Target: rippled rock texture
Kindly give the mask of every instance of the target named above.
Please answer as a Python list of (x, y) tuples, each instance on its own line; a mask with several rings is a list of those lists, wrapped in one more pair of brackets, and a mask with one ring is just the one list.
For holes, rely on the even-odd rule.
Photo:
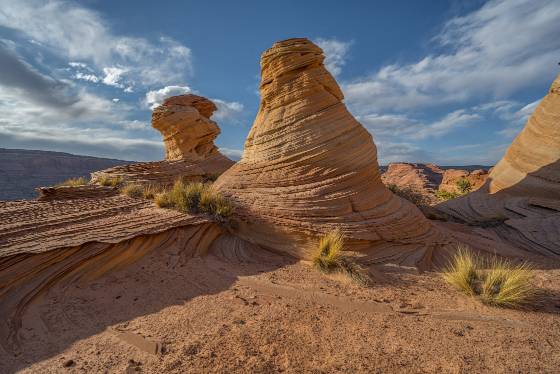
[(549, 256), (560, 256), (560, 75), (553, 83), (548, 93), (539, 104), (523, 129), (510, 146), (504, 156), (492, 170), (485, 185), (477, 191), (464, 197), (441, 204), (437, 207), (446, 213), (470, 223), (492, 226), (502, 239), (526, 250)]
[(316, 242), (317, 236), (339, 226), (347, 236), (349, 246), (355, 249), (368, 249), (378, 244), (391, 242), (414, 244), (416, 248), (433, 244), (441, 239), (441, 235), (414, 205), (393, 195), (381, 182), (375, 144), (369, 132), (350, 114), (342, 101), (343, 95), (335, 80), (325, 68), (323, 51), (307, 39), (289, 39), (275, 44), (261, 56), (260, 108), (246, 141), (242, 159), (216, 181), (216, 187), (235, 201), (241, 221), (237, 233), (246, 239), (263, 246), (287, 252), (300, 257), (308, 257), (311, 245)]

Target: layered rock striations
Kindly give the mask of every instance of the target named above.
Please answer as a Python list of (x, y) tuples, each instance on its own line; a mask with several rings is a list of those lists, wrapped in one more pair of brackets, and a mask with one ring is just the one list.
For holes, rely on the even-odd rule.
[(219, 154), (218, 148), (214, 145), (214, 141), (220, 133), (218, 125), (210, 118), (217, 108), (213, 102), (200, 96), (190, 94), (171, 97), (165, 100), (163, 104), (155, 108), (152, 114), (152, 126), (162, 134), (165, 146), (165, 160), (179, 160), (183, 159), (196, 160), (203, 160), (213, 155)]
[(101, 178), (114, 177), (122, 178), (126, 182), (148, 184), (171, 184), (178, 178), (189, 180), (203, 179), (208, 176), (219, 175), (235, 163), (219, 152), (214, 142), (220, 131), (218, 125), (210, 118), (217, 108), (213, 102), (201, 96), (189, 94), (171, 97), (166, 99), (163, 104), (155, 108), (152, 115), (152, 126), (162, 133), (165, 149), (165, 160), (160, 161), (128, 164), (92, 173), (92, 181), (97, 183)]
[(492, 170), (485, 185), (477, 191), (459, 199), (451, 200), (438, 206), (439, 210), (470, 223), (495, 226), (494, 229), (503, 240), (530, 251), (549, 256), (560, 256), (560, 76), (557, 76), (548, 93), (539, 104), (521, 132), (512, 143), (504, 156)]
[(343, 102), (343, 95), (335, 80), (325, 68), (323, 51), (307, 39), (289, 39), (275, 44), (261, 56), (261, 101), (258, 113), (246, 141), (242, 159), (215, 182), (216, 187), (236, 202), (240, 222), (237, 233), (244, 238), (262, 246), (291, 253), (299, 257), (309, 257), (310, 243), (315, 243), (317, 236), (339, 226), (348, 238), (348, 245), (355, 249), (367, 249), (385, 243), (412, 244), (416, 249), (432, 245), (442, 239), (440, 234), (415, 206), (391, 193), (383, 184), (380, 177), (376, 148), (371, 135), (348, 111)]

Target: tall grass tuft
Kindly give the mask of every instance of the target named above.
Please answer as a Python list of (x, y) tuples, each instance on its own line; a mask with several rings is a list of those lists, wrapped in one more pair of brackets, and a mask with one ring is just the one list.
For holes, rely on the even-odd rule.
[(98, 183), (103, 186), (117, 187), (119, 185), (123, 182), (123, 178), (120, 176), (109, 176), (103, 175), (98, 178)]
[(536, 289), (532, 282), (532, 268), (526, 263), (515, 265), (509, 261), (495, 258), (488, 262), (486, 269), (481, 269), (483, 262), (465, 248), (460, 248), (451, 260), (449, 265), (443, 274), (443, 278), (449, 283), (471, 296), (478, 297), (485, 304), (503, 307), (515, 308), (527, 303), (536, 295)]
[(313, 265), (319, 270), (324, 273), (341, 273), (347, 276), (352, 280), (359, 284), (364, 286), (369, 284), (370, 280), (366, 271), (349, 257), (343, 254), (344, 240), (344, 236), (338, 228), (331, 231), (321, 238), (316, 251), (313, 257)]
[(476, 281), (480, 278), (477, 269), (477, 263), (479, 260), (465, 247), (460, 247), (450, 262), (448, 267), (443, 274), (443, 278), (449, 283), (471, 296), (475, 296), (475, 287)]
[(90, 182), (84, 177), (79, 177), (77, 178), (71, 178), (64, 181), (55, 185), (55, 187), (60, 187), (65, 186), (74, 187), (86, 185)]
[(140, 198), (144, 197), (144, 188), (142, 185), (136, 184), (128, 184), (121, 188), (121, 193), (122, 193), (132, 198)]

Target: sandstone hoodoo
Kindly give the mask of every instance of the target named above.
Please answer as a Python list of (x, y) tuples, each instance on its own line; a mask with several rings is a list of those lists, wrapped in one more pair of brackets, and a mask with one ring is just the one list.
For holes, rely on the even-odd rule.
[(195, 95), (181, 95), (167, 98), (163, 104), (154, 109), (152, 116), (152, 126), (160, 132), (164, 139), (166, 160), (178, 160), (182, 159), (201, 160), (220, 153), (213, 142), (220, 133), (218, 125), (210, 118), (217, 108), (214, 103), (203, 97)]
[(163, 104), (155, 108), (152, 115), (152, 126), (162, 133), (165, 149), (165, 160), (155, 162), (137, 163), (115, 167), (97, 172), (92, 174), (92, 181), (96, 182), (103, 178), (120, 178), (126, 182), (150, 184), (170, 184), (180, 177), (187, 180), (199, 180), (209, 176), (219, 175), (229, 168), (234, 162), (220, 153), (214, 141), (220, 133), (218, 125), (210, 118), (217, 108), (213, 102), (201, 96), (189, 94), (171, 97), (166, 99)]
[(437, 207), (444, 212), (470, 223), (495, 226), (494, 230), (505, 241), (527, 250), (549, 256), (560, 256), (560, 179), (560, 76), (557, 76), (548, 93), (539, 104), (521, 132), (514, 140), (504, 156), (492, 170), (485, 185), (478, 190), (462, 198), (451, 200)]
[(434, 244), (441, 238), (440, 234), (415, 206), (391, 193), (382, 183), (378, 167), (376, 147), (370, 134), (348, 111), (343, 102), (343, 95), (335, 80), (325, 68), (323, 51), (307, 39), (289, 39), (275, 44), (261, 56), (260, 108), (246, 141), (242, 159), (215, 182), (216, 187), (236, 202), (239, 223), (237, 233), (244, 238), (266, 247), (284, 251), (304, 258), (309, 256), (309, 246), (319, 235), (339, 226), (348, 239), (348, 248), (365, 250), (391, 242), (410, 245), (416, 249)]

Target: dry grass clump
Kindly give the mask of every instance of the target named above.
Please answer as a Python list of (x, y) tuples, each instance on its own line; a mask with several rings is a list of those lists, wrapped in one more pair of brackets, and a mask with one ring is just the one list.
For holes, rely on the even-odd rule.
[(142, 185), (136, 184), (128, 184), (121, 188), (121, 193), (122, 193), (132, 198), (140, 198), (144, 197), (144, 188)]
[(176, 181), (171, 190), (160, 193), (156, 195), (154, 201), (159, 207), (166, 208), (172, 208), (182, 212), (191, 214), (204, 213), (211, 215), (215, 219), (221, 222), (227, 221), (234, 214), (234, 207), (230, 200), (226, 198), (217, 191), (213, 189), (211, 185), (205, 184), (199, 182), (191, 183), (186, 183), (181, 180)]
[(427, 196), (425, 196), (422, 192), (418, 191), (415, 187), (411, 186), (399, 186), (395, 184), (388, 184), (387, 187), (389, 190), (398, 196), (407, 200), (418, 206), (429, 205), (431, 204)]
[(342, 253), (344, 245), (344, 238), (342, 233), (339, 229), (335, 229), (324, 236), (320, 239), (319, 244), (313, 258), (313, 265), (322, 272), (327, 273), (342, 273), (360, 285), (365, 285), (369, 284), (369, 278), (364, 269), (347, 256)]
[(86, 185), (90, 182), (84, 177), (79, 177), (77, 178), (71, 178), (64, 181), (55, 185), (55, 187), (59, 187), (66, 186), (74, 187)]
[(495, 258), (488, 262), (485, 270), (482, 261), (465, 248), (459, 248), (458, 252), (452, 258), (448, 267), (443, 274), (443, 278), (448, 282), (464, 292), (468, 295), (478, 297), (483, 302), (489, 305), (514, 308), (528, 303), (536, 294), (536, 289), (531, 282), (532, 278), (532, 269), (528, 264), (524, 263), (516, 265), (507, 260)]
[(123, 182), (123, 178), (120, 176), (110, 176), (102, 175), (97, 180), (100, 185), (105, 186), (117, 187), (119, 185)]

